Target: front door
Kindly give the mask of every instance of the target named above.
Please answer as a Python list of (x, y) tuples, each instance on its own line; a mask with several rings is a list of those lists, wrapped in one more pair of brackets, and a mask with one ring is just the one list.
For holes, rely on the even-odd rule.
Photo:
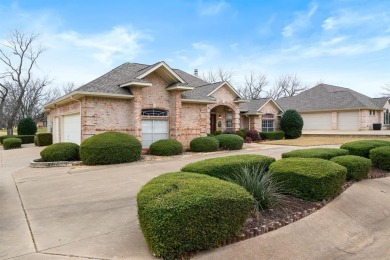
[(216, 129), (216, 114), (211, 114), (210, 119), (210, 133), (213, 134), (215, 133)]

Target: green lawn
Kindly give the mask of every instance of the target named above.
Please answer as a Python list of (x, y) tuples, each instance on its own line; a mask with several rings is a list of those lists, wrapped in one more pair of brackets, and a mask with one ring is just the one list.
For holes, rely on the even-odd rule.
[[(39, 133), (46, 133), (47, 131), (47, 127), (39, 127), (37, 131)], [(0, 136), (8, 134), (7, 133), (7, 129), (0, 129)], [(17, 130), (18, 129), (14, 128), (14, 135), (17, 135)]]

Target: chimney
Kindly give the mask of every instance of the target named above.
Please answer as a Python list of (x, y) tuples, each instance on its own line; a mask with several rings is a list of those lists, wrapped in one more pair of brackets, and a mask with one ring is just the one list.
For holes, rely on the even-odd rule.
[(198, 69), (194, 69), (194, 76), (198, 77)]

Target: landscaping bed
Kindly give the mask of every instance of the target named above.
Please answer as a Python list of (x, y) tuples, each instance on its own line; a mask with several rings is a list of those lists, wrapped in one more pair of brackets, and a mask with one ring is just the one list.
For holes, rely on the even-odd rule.
[[(323, 207), (334, 198), (320, 202), (313, 202), (307, 201), (290, 196), (286, 196), (285, 200), (278, 205), (265, 210), (260, 211), (260, 215), (258, 217), (253, 214), (248, 218), (245, 224), (241, 229), (238, 236), (230, 238), (223, 242), (220, 246), (222, 246), (234, 243), (260, 235), (280, 228), (307, 216)], [(375, 179), (390, 176), (390, 173), (375, 167), (372, 167), (367, 179)], [(343, 191), (349, 188), (355, 181), (347, 181), (343, 186)]]

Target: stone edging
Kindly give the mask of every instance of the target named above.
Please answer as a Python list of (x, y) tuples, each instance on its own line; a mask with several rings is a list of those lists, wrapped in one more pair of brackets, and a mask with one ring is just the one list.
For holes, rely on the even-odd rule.
[(41, 160), (43, 159), (37, 159), (30, 161), (30, 167), (33, 168), (42, 168), (61, 167), (78, 166), (83, 165), (82, 162), (83, 161), (63, 161), (49, 162), (45, 162)]

